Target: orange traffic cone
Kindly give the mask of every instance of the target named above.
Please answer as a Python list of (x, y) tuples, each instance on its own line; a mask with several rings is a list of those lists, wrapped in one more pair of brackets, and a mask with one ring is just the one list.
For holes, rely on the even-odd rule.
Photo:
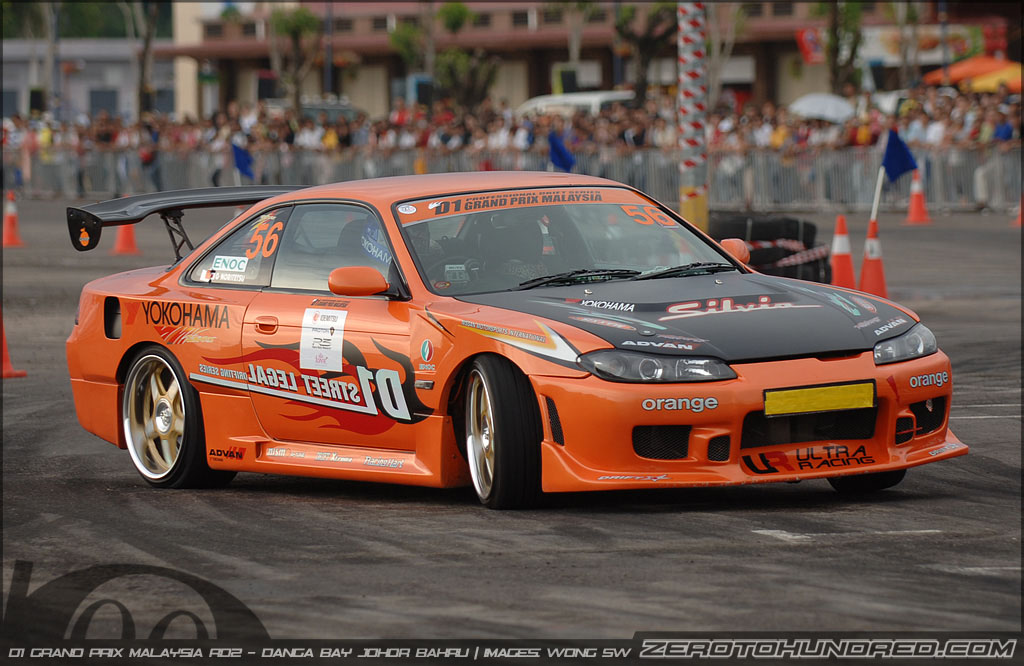
[(15, 196), (13, 191), (8, 191), (7, 200), (4, 211), (3, 224), (2, 246), (5, 248), (10, 247), (21, 247), (25, 245), (20, 238), (18, 231), (18, 216), (15, 201)]
[(930, 224), (932, 220), (928, 215), (923, 188), (920, 177), (919, 171), (915, 169), (913, 172), (913, 179), (911, 184), (910, 199), (908, 215), (904, 223), (906, 225), (923, 225)]
[(8, 350), (5, 330), (2, 321), (2, 315), (0, 315), (0, 336), (2, 336), (2, 378), (10, 378), (23, 377), (27, 375), (27, 371), (13, 369)]
[(109, 254), (116, 255), (139, 255), (141, 253), (136, 244), (133, 225), (119, 225), (115, 245)]
[(848, 233), (844, 214), (838, 214), (836, 221), (836, 226), (831, 249), (832, 285), (849, 288), (856, 289), (856, 282)]
[(859, 286), (859, 290), (887, 298), (887, 293), (880, 241), (878, 237), (878, 225), (876, 220), (871, 220), (869, 224)]
[(1010, 225), (1013, 227), (1022, 227), (1022, 216), (1021, 218), (1022, 209), (1024, 209), (1024, 196), (1022, 196), (1020, 208), (1019, 206), (1018, 210), (1018, 214), (1016, 220)]

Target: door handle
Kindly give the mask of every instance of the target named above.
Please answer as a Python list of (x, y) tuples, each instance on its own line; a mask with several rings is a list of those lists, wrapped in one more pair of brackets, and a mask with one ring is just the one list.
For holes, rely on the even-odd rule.
[(278, 319), (273, 316), (257, 316), (255, 319), (255, 325), (257, 333), (270, 334), (275, 333), (278, 327)]

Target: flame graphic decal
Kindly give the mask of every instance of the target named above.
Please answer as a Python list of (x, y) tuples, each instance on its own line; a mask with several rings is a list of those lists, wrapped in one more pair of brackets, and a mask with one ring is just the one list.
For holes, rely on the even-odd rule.
[[(362, 366), (374, 372), (381, 368), (369, 368), (361, 350), (346, 339), (343, 345), (343, 366), (341, 372), (323, 372), (301, 369), (299, 362), (299, 344), (275, 345), (259, 343), (263, 349), (239, 356), (222, 358), (203, 357), (206, 361), (222, 365), (239, 363), (244, 364), (261, 361), (273, 360), (283, 362), (303, 374), (316, 375), (325, 379), (358, 378), (357, 367)], [(284, 403), (290, 407), (308, 410), (302, 414), (282, 414), (286, 418), (297, 421), (316, 421), (324, 417), (331, 422), (319, 424), (317, 428), (341, 430), (366, 435), (382, 434), (398, 422), (382, 413), (374, 414), (364, 414), (293, 400), (288, 400)], [(397, 364), (402, 375), (401, 389), (409, 409), (410, 419), (401, 423), (419, 423), (434, 412), (419, 400), (414, 387), (414, 374), (409, 357), (388, 349), (374, 341), (375, 346), (383, 355)], [(371, 380), (369, 384), (374, 405), (381, 405), (381, 398), (375, 382)]]

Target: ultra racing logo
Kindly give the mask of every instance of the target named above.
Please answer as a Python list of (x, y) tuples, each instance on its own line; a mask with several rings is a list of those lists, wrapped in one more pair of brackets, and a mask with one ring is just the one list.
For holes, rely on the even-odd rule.
[(460, 326), (473, 332), (508, 344), (555, 363), (568, 367), (577, 368), (576, 363), (579, 353), (567, 340), (548, 326), (538, 321), (533, 320), (544, 334), (539, 334), (527, 331), (466, 320), (462, 320)]
[(759, 475), (786, 472), (794, 473), (803, 471), (875, 464), (875, 460), (866, 450), (864, 446), (860, 445), (853, 449), (847, 446), (834, 444), (817, 447), (809, 447), (789, 452), (776, 451), (761, 453), (756, 456), (746, 455), (741, 458), (743, 466), (751, 473)]

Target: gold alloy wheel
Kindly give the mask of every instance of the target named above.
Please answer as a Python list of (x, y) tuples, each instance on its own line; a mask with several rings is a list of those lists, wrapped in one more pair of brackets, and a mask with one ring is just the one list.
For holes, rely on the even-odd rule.
[(467, 452), (472, 480), (478, 496), (482, 499), (489, 497), (493, 484), (495, 460), (495, 434), (492, 404), (486, 381), (479, 370), (474, 369), (470, 372), (467, 411)]
[(169, 474), (178, 459), (185, 434), (185, 409), (181, 388), (173, 370), (166, 360), (157, 355), (149, 354), (136, 361), (126, 382), (122, 408), (124, 430), (129, 452), (138, 470), (148, 479), (160, 480)]

